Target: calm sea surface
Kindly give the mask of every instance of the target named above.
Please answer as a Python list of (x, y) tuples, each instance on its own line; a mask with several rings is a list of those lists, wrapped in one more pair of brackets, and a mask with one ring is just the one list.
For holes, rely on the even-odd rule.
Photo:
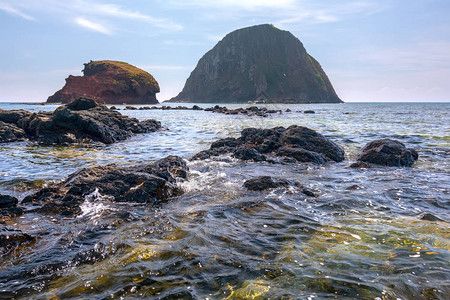
[[(63, 298), (108, 299), (112, 298), (201, 299), (448, 299), (450, 290), (450, 103), (389, 103), (347, 103), (343, 104), (267, 105), (271, 109), (292, 110), (264, 118), (217, 114), (203, 111), (162, 110), (119, 110), (124, 114), (143, 120), (154, 117), (166, 128), (160, 132), (140, 135), (114, 145), (48, 147), (29, 142), (0, 144), (0, 194), (10, 194), (20, 199), (47, 184), (61, 180), (80, 168), (113, 163), (127, 165), (149, 162), (170, 155), (178, 155), (187, 159), (220, 138), (238, 137), (241, 130), (248, 127), (268, 128), (277, 126), (302, 125), (320, 132), (343, 147), (346, 152), (346, 161), (321, 166), (306, 164), (278, 165), (237, 161), (229, 157), (212, 160), (189, 162), (190, 179), (180, 184), (186, 193), (158, 209), (137, 205), (114, 204), (96, 194), (86, 199), (82, 215), (75, 218), (29, 214), (13, 219), (4, 219), (0, 228), (13, 228), (38, 237), (33, 245), (0, 258), (0, 298), (58, 299)], [(364, 144), (379, 138), (396, 139), (418, 151), (420, 158), (412, 168), (377, 167), (369, 169), (348, 168)], [(244, 180), (266, 175), (298, 181), (317, 192), (318, 198), (308, 197), (293, 190), (280, 189), (262, 193), (250, 192), (243, 188)], [(0, 103), (1, 109), (54, 110), (57, 106)], [(427, 221), (420, 218), (423, 213), (429, 213), (444, 221)], [(316, 114), (303, 114), (303, 110), (314, 110)], [(244, 105), (226, 105), (233, 109)], [(127, 218), (117, 218), (125, 213)]]

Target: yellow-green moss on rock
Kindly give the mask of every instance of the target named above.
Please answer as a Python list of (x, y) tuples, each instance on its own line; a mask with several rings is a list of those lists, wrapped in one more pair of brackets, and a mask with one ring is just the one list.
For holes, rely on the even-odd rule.
[(152, 75), (145, 71), (125, 62), (108, 60), (102, 60), (100, 61), (94, 61), (84, 64), (83, 76), (69, 76), (64, 87), (48, 98), (47, 103), (68, 103), (80, 97), (89, 97), (95, 99), (98, 103), (115, 104), (154, 104), (158, 103), (156, 95), (160, 90), (158, 83)]

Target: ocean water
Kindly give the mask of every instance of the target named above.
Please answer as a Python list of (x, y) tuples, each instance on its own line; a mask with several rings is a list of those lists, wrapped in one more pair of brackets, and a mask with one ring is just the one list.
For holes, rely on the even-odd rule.
[[(330, 163), (320, 166), (309, 164), (277, 165), (239, 161), (230, 157), (201, 161), (189, 161), (190, 180), (180, 183), (186, 193), (157, 209), (139, 205), (114, 204), (100, 194), (89, 195), (83, 206), (83, 214), (73, 219), (29, 213), (19, 218), (4, 219), (0, 227), (14, 228), (38, 237), (33, 244), (0, 258), (0, 298), (28, 298), (33, 299), (64, 298), (111, 299), (119, 298), (194, 299), (448, 299), (450, 285), (450, 103), (346, 103), (342, 104), (266, 105), (269, 109), (281, 109), (284, 113), (271, 115), (265, 118), (218, 114), (204, 111), (163, 110), (119, 110), (124, 114), (143, 120), (153, 117), (161, 122), (165, 130), (142, 135), (111, 145), (49, 147), (27, 142), (0, 144), (0, 194), (10, 194), (20, 199), (39, 188), (61, 180), (80, 168), (112, 163), (127, 165), (149, 162), (172, 154), (188, 159), (220, 138), (239, 136), (241, 130), (248, 127), (268, 128), (278, 126), (302, 125), (320, 132), (343, 147), (346, 152), (346, 160), (340, 163)], [(349, 169), (364, 144), (379, 138), (396, 139), (417, 150), (420, 158), (412, 168), (377, 167), (368, 169)], [(279, 189), (267, 192), (249, 192), (243, 188), (244, 180), (265, 175), (298, 181), (317, 192), (318, 198), (308, 197), (293, 190)], [(57, 106), (0, 103), (1, 109), (54, 110)], [(430, 213), (444, 221), (427, 221), (420, 218), (423, 213)], [(303, 110), (314, 110), (316, 114), (303, 114)], [(226, 105), (233, 109), (247, 105)]]

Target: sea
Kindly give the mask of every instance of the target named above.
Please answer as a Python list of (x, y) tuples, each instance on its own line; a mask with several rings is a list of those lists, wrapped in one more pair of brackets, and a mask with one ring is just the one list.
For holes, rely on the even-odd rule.
[[(60, 181), (82, 168), (114, 163), (120, 166), (148, 163), (169, 155), (177, 155), (188, 160), (189, 180), (177, 183), (186, 193), (157, 208), (139, 204), (118, 204), (97, 193), (87, 196), (80, 215), (73, 217), (28, 213), (16, 218), (0, 218), (0, 230), (19, 230), (37, 238), (34, 242), (0, 257), (0, 299), (375, 299), (450, 299), (450, 103), (345, 103), (341, 104), (258, 104), (282, 112), (262, 117), (252, 117), (191, 110), (124, 110), (124, 106), (117, 106), (123, 114), (143, 120), (153, 118), (161, 122), (163, 131), (137, 135), (127, 140), (110, 145), (43, 146), (30, 142), (0, 144), (0, 193), (22, 198), (44, 187)], [(311, 164), (272, 164), (264, 162), (245, 162), (226, 156), (199, 161), (189, 159), (217, 139), (239, 136), (242, 129), (250, 127), (266, 128), (299, 125), (316, 130), (344, 148), (347, 158), (341, 163)], [(418, 151), (420, 159), (411, 167), (376, 167), (364, 169), (349, 168), (365, 145), (375, 139), (395, 139)], [(264, 175), (296, 181), (316, 192), (317, 197), (309, 197), (293, 189), (281, 188), (263, 192), (248, 191), (243, 186), (243, 181)], [(53, 111), (57, 105), (0, 103), (0, 109), (23, 109), (31, 111)], [(246, 107), (249, 105), (227, 104), (228, 108)], [(304, 110), (314, 110), (315, 114), (305, 114)], [(202, 104), (203, 108), (216, 104)]]

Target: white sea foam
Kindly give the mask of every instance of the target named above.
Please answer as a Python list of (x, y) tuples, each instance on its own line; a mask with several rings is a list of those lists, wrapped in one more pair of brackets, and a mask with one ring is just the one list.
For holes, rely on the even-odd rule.
[(114, 210), (106, 201), (111, 201), (112, 196), (104, 195), (100, 193), (97, 187), (92, 193), (85, 196), (85, 200), (80, 206), (82, 213), (77, 218), (89, 217), (91, 219), (96, 219), (100, 217), (104, 211), (109, 210)]

